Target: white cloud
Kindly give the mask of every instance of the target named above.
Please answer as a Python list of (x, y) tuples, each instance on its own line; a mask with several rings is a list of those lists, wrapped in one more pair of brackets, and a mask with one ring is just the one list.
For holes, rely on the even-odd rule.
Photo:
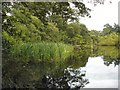
[(89, 30), (93, 29), (98, 30), (102, 30), (104, 25), (108, 23), (111, 25), (114, 25), (114, 23), (118, 23), (118, 4), (119, 0), (110, 0), (113, 2), (110, 4), (109, 0), (107, 1), (106, 1), (104, 5), (99, 5), (99, 4), (96, 6), (92, 5), (94, 4), (90, 4), (86, 2), (85, 1), (86, 6), (92, 9), (91, 13), (89, 14), (91, 14), (91, 18), (86, 18), (88, 17), (84, 18), (81, 18), (80, 21), (81, 22), (85, 24), (88, 28)]

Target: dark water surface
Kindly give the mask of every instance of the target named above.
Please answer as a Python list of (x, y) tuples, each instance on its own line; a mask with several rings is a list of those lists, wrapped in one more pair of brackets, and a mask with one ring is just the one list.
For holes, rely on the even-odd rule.
[(2, 84), (3, 88), (32, 88), (30, 89), (37, 88), (62, 88), (71, 89), (75, 88), (75, 90), (77, 89), (84, 88), (118, 88), (118, 66), (120, 62), (120, 56), (118, 52), (120, 50), (117, 48), (112, 46), (108, 47), (109, 46), (105, 46), (101, 47), (96, 47), (93, 49), (75, 50), (72, 55), (68, 59), (64, 60), (48, 62), (38, 62), (40, 63), (33, 62), (23, 63), (19, 61), (11, 60), (8, 58), (3, 57), (3, 66), (2, 71), (3, 77)]

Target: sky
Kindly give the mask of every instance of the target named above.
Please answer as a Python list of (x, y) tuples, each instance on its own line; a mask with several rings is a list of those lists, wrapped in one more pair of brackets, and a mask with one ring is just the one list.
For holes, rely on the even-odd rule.
[[(118, 3), (120, 0), (105, 0), (105, 1), (104, 5), (97, 4), (97, 6), (95, 6), (92, 4), (85, 2), (86, 7), (88, 7), (93, 10), (90, 12), (91, 18), (86, 17), (80, 18), (80, 22), (86, 25), (89, 30), (93, 30), (102, 31), (104, 27), (104, 25), (108, 23), (113, 26), (115, 22), (117, 25), (118, 23)], [(109, 2), (111, 1), (112, 3)]]
[(90, 57), (89, 56), (88, 61), (85, 67), (84, 67), (81, 69), (86, 71), (86, 77), (89, 81), (90, 83), (85, 86), (85, 88), (118, 88), (118, 66), (115, 67), (114, 64), (115, 63), (113, 63), (108, 66), (104, 65), (105, 60), (104, 62), (103, 57), (99, 56), (97, 57)]

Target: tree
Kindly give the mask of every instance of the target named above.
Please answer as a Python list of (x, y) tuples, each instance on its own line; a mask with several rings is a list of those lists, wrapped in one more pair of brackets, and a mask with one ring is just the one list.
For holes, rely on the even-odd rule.
[[(14, 3), (14, 5), (13, 5), (9, 3), (8, 4), (4, 3), (3, 4), (3, 26), (2, 24), (3, 28), (3, 41), (4, 45), (7, 45), (6, 42), (10, 42), (8, 43), (13, 44), (19, 41), (20, 42), (31, 42), (48, 41), (57, 42), (64, 41), (64, 37), (65, 35), (63, 31), (65, 30), (62, 30), (63, 28), (66, 24), (63, 23), (63, 18), (56, 16), (56, 19), (50, 18), (49, 18), (48, 22), (44, 23), (42, 23), (42, 21), (36, 16), (32, 15), (32, 14), (27, 7), (25, 7), (20, 3)], [(7, 13), (10, 13), (11, 16), (8, 16)], [(8, 10), (9, 8), (9, 12)]]
[[(88, 0), (89, 3), (93, 3), (95, 6), (99, 3), (100, 4), (104, 4), (105, 0)], [(111, 4), (111, 1), (110, 2)]]
[(103, 28), (102, 34), (105, 35), (110, 34), (112, 32), (113, 28), (111, 25), (107, 24), (105, 25), (104, 26), (104, 30)]
[(119, 45), (118, 34), (115, 32), (112, 33), (104, 36), (101, 36), (99, 39), (99, 43), (100, 45), (104, 45), (108, 46), (113, 45), (111, 46)]
[(72, 2), (72, 3), (74, 7), (74, 10), (73, 7), (71, 7), (69, 2), (38, 2), (40, 3), (36, 2), (28, 2), (30, 3), (26, 2), (22, 2), (23, 5), (29, 9), (32, 14), (38, 17), (41, 21), (45, 23), (45, 22), (49, 20), (47, 19), (51, 16), (56, 15), (60, 15), (63, 19), (64, 17), (64, 22), (68, 22), (66, 21), (70, 20), (74, 21), (72, 20), (77, 20), (78, 18), (78, 16), (89, 16), (89, 13), (90, 9), (86, 7), (84, 3), (80, 2)]
[(68, 42), (75, 45), (77, 44), (78, 45), (83, 45), (87, 44), (85, 45), (90, 44), (90, 36), (88, 30), (84, 24), (76, 23), (71, 23), (70, 25), (69, 23), (66, 30), (68, 38)]
[(2, 30), (3, 28), (2, 32), (3, 38), (2, 38), (3, 40), (2, 41), (4, 50), (9, 50), (7, 49), (11, 47), (11, 45), (17, 44), (15, 43), (28, 42), (37, 42), (41, 40), (40, 31), (41, 30), (45, 27), (44, 26), (40, 20), (36, 17), (31, 15), (31, 14), (27, 8), (26, 8), (22, 5), (19, 4), (21, 3), (14, 3), (14, 5), (4, 2), (6, 3), (2, 3), (3, 8), (2, 12), (3, 18), (2, 23), (3, 21), (2, 26)]
[(120, 33), (120, 26), (118, 24), (114, 24), (113, 29), (114, 32)]
[(120, 26), (116, 24), (113, 25), (115, 26), (112, 26), (108, 24), (104, 25), (104, 28), (102, 32), (101, 31), (101, 35), (99, 39), (100, 42), (98, 43), (101, 45), (115, 45), (119, 46), (120, 45), (120, 41), (119, 37), (120, 33), (119, 34), (120, 28)]
[(97, 45), (99, 41), (98, 41), (100, 36), (100, 32), (95, 30), (91, 30), (89, 33), (92, 41), (90, 42), (94, 45)]

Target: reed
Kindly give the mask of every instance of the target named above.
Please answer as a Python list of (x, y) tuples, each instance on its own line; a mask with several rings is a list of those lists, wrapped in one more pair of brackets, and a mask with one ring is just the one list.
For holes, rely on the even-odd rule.
[(49, 42), (51, 43), (46, 42), (43, 42), (39, 43), (24, 43), (13, 45), (15, 46), (11, 48), (11, 52), (10, 53), (12, 57), (18, 60), (22, 60), (26, 61), (33, 60), (41, 61), (45, 60), (49, 61), (47, 60), (58, 60), (67, 59), (65, 58), (69, 57), (73, 50), (73, 46), (64, 44), (62, 43), (57, 43)]

